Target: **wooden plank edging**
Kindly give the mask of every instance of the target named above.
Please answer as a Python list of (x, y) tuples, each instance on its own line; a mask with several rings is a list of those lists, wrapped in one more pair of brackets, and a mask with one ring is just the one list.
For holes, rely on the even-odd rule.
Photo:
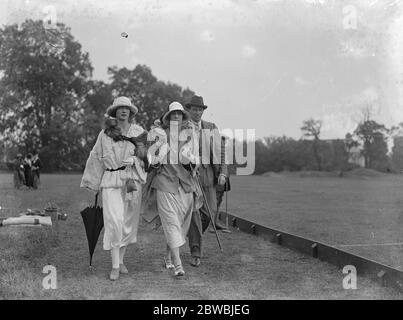
[[(357, 271), (357, 276), (364, 276), (368, 277), (384, 286), (389, 286), (394, 288), (403, 293), (403, 271), (397, 269), (358, 255), (350, 253), (324, 243), (316, 241), (276, 229), (266, 227), (228, 213), (228, 221), (231, 226), (247, 233), (262, 237), (264, 239), (296, 251), (307, 254), (322, 261), (325, 261), (334, 265), (341, 269), (348, 265), (354, 266)], [(219, 219), (225, 222), (226, 216), (226, 212), (220, 212)]]

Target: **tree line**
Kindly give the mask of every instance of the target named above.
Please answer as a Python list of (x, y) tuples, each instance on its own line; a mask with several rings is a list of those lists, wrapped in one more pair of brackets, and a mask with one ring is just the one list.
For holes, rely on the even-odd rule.
[(194, 94), (189, 88), (184, 89), (176, 84), (159, 80), (146, 65), (137, 65), (132, 70), (113, 66), (107, 69), (110, 81), (106, 82), (91, 79), (93, 70), (88, 53), (83, 52), (81, 45), (71, 34), (70, 29), (60, 22), (55, 29), (46, 29), (41, 21), (27, 20), (20, 25), (8, 25), (0, 29), (0, 144), (3, 155), (11, 159), (19, 152), (26, 154), (34, 150), (39, 150), (44, 169), (48, 171), (81, 171), (99, 132), (103, 126), (105, 110), (117, 95), (124, 95), (132, 98), (133, 103), (139, 108), (138, 123), (147, 129), (155, 119), (165, 111), (170, 102), (175, 100), (184, 103)]
[[(103, 126), (105, 110), (116, 96), (123, 95), (131, 97), (134, 103), (140, 109), (137, 118), (140, 125), (147, 128), (165, 111), (170, 102), (175, 100), (185, 104), (195, 92), (187, 88), (183, 88), (176, 84), (159, 80), (147, 65), (138, 65), (131, 69), (112, 66), (108, 68), (109, 82), (91, 79), (93, 70), (88, 53), (82, 51), (81, 44), (73, 37), (69, 28), (60, 22), (55, 29), (46, 29), (42, 21), (27, 20), (21, 24), (7, 25), (0, 29), (0, 156), (11, 161), (17, 153), (25, 154), (35, 150), (40, 150), (40, 155), (45, 171), (81, 171), (99, 132)], [(297, 140), (289, 137), (269, 137), (255, 141), (256, 158), (255, 174), (260, 174), (268, 171), (333, 170), (343, 171), (355, 166), (351, 161), (351, 150), (358, 150), (365, 167), (383, 171), (403, 171), (403, 142), (397, 138), (389, 155), (386, 140), (396, 135), (399, 130), (403, 132), (403, 124), (389, 129), (373, 120), (368, 113), (353, 132), (348, 134), (345, 139), (329, 140), (320, 139), (322, 121), (311, 119), (304, 121), (301, 127), (302, 138)]]
[[(323, 171), (337, 171), (341, 174), (346, 171), (360, 166), (384, 172), (403, 172), (403, 139), (400, 135), (403, 130), (403, 123), (392, 127), (388, 128), (372, 119), (368, 112), (366, 117), (360, 122), (352, 133), (347, 133), (344, 139), (325, 140), (320, 138), (322, 124), (321, 120), (309, 119), (304, 121), (301, 127), (302, 137), (298, 140), (286, 136), (278, 137), (269, 137), (261, 139), (256, 142), (256, 165), (255, 173), (260, 174), (271, 171), (275, 172), (286, 171), (314, 170)], [(388, 152), (388, 139), (393, 140), (392, 152)]]

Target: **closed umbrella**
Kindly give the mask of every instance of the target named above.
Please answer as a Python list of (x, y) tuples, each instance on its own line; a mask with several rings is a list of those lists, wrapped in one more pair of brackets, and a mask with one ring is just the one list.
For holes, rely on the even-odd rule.
[(86, 208), (80, 212), (83, 220), (86, 232), (87, 237), (90, 256), (90, 267), (92, 264), (92, 258), (99, 236), (104, 225), (103, 215), (103, 211), (101, 207), (97, 206), (98, 192), (95, 197), (95, 202), (94, 206), (90, 206)]

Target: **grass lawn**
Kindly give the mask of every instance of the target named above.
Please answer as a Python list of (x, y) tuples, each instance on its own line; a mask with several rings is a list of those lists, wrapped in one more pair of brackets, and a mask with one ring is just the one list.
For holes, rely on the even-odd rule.
[[(231, 178), (231, 191), (228, 198), (228, 210), (232, 213), (258, 223), (336, 246), (342, 246), (343, 250), (355, 253), (403, 270), (403, 175), (380, 175), (376, 177), (347, 178), (331, 177), (308, 177), (302, 178), (296, 175), (275, 175), (274, 177), (266, 176), (235, 176)], [(399, 245), (384, 245), (392, 243), (402, 243)]]
[[(221, 234), (224, 253), (219, 251), (214, 234), (205, 234), (205, 256), (200, 268), (189, 267), (190, 257), (187, 246), (182, 249), (186, 276), (183, 280), (175, 279), (171, 272), (162, 268), (162, 256), (166, 245), (162, 230), (151, 231), (142, 223), (139, 230), (138, 242), (128, 249), (126, 264), (131, 273), (115, 282), (109, 281), (110, 261), (109, 252), (102, 250), (102, 233), (94, 257), (95, 270), (88, 270), (88, 252), (85, 233), (79, 212), (93, 201), (91, 193), (79, 189), (80, 175), (42, 175), (42, 187), (37, 191), (13, 190), (11, 174), (0, 174), (0, 216), (12, 216), (31, 208), (43, 209), (48, 201), (56, 203), (69, 217), (66, 221), (60, 221), (57, 228), (27, 227), (0, 227), (0, 299), (272, 299), (401, 299), (401, 295), (393, 289), (383, 287), (365, 278), (358, 277), (357, 290), (344, 290), (342, 286), (343, 272), (336, 267), (236, 230), (231, 234)], [(258, 193), (242, 194), (248, 214), (254, 219), (271, 209), (262, 200), (247, 204), (251, 197), (262, 197)], [(54, 290), (42, 289), (42, 268), (48, 264), (54, 265), (57, 269), (58, 288)], [(233, 179), (234, 191), (230, 194), (233, 200), (240, 187), (240, 180)], [(231, 208), (237, 208), (238, 215), (240, 210), (231, 199)], [(270, 199), (275, 198), (269, 189)], [(328, 229), (329, 234), (334, 229)]]

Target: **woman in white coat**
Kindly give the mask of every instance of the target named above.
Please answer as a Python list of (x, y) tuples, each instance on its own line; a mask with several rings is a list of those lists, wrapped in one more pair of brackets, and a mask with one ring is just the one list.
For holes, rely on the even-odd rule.
[(123, 137), (137, 137), (146, 133), (142, 127), (134, 123), (134, 117), (138, 110), (127, 97), (118, 97), (106, 111), (106, 115), (112, 118), (115, 126), (101, 131), (87, 161), (80, 187), (88, 189), (95, 193), (102, 192), (102, 198), (104, 225), (105, 229), (103, 241), (103, 249), (111, 251), (112, 263), (112, 269), (110, 275), (110, 280), (117, 280), (120, 273), (129, 273), (123, 261), (128, 244), (137, 242), (137, 234), (141, 202), (141, 185), (145, 183), (146, 179), (143, 159), (146, 153), (138, 144), (137, 148), (132, 142), (116, 139), (116, 136)]

